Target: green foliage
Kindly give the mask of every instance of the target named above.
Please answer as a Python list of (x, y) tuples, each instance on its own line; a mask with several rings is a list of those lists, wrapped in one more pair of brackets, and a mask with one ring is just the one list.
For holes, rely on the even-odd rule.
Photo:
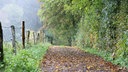
[(41, 45), (43, 44), (37, 44), (39, 45), (35, 45), (29, 48), (23, 49), (18, 50), (17, 55), (13, 55), (12, 50), (11, 48), (5, 47), (4, 48), (5, 53), (4, 51), (5, 54), (5, 72), (39, 72), (40, 71), (39, 64), (42, 57), (46, 52), (48, 48), (49, 44), (45, 44)]
[[(117, 61), (114, 61), (116, 64), (127, 65), (127, 63), (119, 63), (120, 60), (123, 61), (122, 59), (127, 60), (128, 54), (128, 48), (127, 43), (128, 35), (125, 33), (123, 32), (127, 32), (128, 28), (128, 5), (128, 0), (53, 0), (40, 0), (43, 2), (41, 10), (39, 11), (39, 15), (44, 22), (44, 25), (50, 29), (56, 41), (54, 42), (57, 44), (62, 44), (69, 43), (74, 41), (75, 42), (74, 44), (78, 46), (83, 48), (84, 47), (98, 48), (101, 50), (105, 50), (108, 52), (117, 54), (115, 56), (115, 57)], [(111, 57), (110, 60), (112, 59)]]
[(128, 68), (128, 57), (124, 58), (122, 57), (124, 56), (121, 56), (117, 58), (116, 57), (113, 61), (112, 53), (104, 50), (102, 50), (95, 48), (83, 48), (81, 49), (92, 54), (95, 54), (102, 57), (104, 59), (117, 65), (123, 66)]
[(128, 32), (126, 30), (123, 34), (122, 38), (121, 38), (117, 44), (118, 48), (119, 46), (120, 48), (116, 50), (116, 51), (117, 55), (116, 53), (117, 57), (121, 58), (119, 57), (128, 58)]
[(72, 14), (72, 13), (65, 10), (65, 4), (71, 4), (71, 2), (67, 0), (60, 0), (52, 1), (46, 0), (42, 0), (43, 4), (41, 8), (41, 11), (40, 9), (38, 14), (41, 18), (42, 21), (43, 19), (44, 25), (44, 26), (48, 27), (46, 28), (48, 31), (48, 28), (51, 32), (55, 40), (54, 40), (55, 42), (53, 43), (58, 44), (62, 44), (71, 45), (71, 43), (74, 38), (73, 35), (74, 37), (76, 33), (78, 28), (76, 27), (78, 27), (77, 24), (78, 23), (81, 16), (80, 16), (77, 14)]

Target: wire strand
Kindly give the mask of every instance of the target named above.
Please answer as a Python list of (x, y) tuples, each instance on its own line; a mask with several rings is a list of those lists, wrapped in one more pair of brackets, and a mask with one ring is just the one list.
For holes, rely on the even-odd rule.
[[(23, 27), (15, 27), (15, 29), (21, 29)], [(4, 28), (12, 28), (10, 27), (1, 27)]]

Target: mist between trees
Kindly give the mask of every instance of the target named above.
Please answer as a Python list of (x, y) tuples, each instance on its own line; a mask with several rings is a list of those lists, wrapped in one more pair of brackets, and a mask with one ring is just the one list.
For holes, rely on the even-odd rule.
[[(40, 7), (40, 2), (39, 4), (38, 0), (23, 0), (25, 1), (19, 0), (7, 0), (9, 1), (5, 0), (0, 0), (0, 21), (2, 22), (2, 26), (5, 27), (10, 27), (11, 25), (15, 25), (15, 27), (17, 27), (21, 26), (20, 23), (21, 25), (21, 21), (25, 21), (26, 23), (26, 28), (29, 29), (36, 31), (38, 31), (38, 30), (42, 25), (41, 21), (40, 21), (38, 16), (37, 15), (38, 10)], [(3, 28), (4, 36), (4, 40), (6, 41), (10, 41), (11, 35), (11, 31), (7, 28)], [(18, 37), (22, 36), (18, 33), (22, 32), (18, 29), (17, 28), (16, 33), (17, 37)], [(8, 38), (7, 36), (8, 34)]]
[[(44, 22), (44, 28), (48, 31), (49, 35), (53, 37), (53, 44), (62, 45), (78, 46), (83, 48), (88, 47), (92, 48), (96, 48), (100, 50), (105, 50), (112, 53), (114, 58), (118, 58), (120, 57), (126, 61), (128, 61), (128, 59), (126, 59), (128, 56), (128, 4), (128, 0), (85, 0), (39, 0), (44, 3), (41, 5), (41, 9), (39, 10), (38, 14), (43, 22)], [(127, 66), (128, 64), (128, 63), (126, 64)]]

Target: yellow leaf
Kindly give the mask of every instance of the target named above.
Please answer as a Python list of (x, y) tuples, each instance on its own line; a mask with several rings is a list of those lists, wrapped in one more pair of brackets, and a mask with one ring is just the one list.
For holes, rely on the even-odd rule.
[(59, 68), (57, 65), (56, 68)]
[(88, 66), (87, 69), (93, 68), (92, 67), (92, 66)]

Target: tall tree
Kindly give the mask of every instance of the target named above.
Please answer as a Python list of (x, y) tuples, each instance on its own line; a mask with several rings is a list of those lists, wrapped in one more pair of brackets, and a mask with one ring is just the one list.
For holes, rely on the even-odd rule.
[(72, 3), (68, 0), (63, 0), (59, 1), (61, 0), (52, 1), (46, 0), (42, 0), (43, 2), (42, 8), (39, 12), (39, 15), (42, 17), (43, 16), (44, 25), (47, 26), (50, 31), (52, 31), (52, 35), (53, 34), (55, 39), (60, 38), (62, 43), (62, 41), (68, 44), (69, 45), (71, 45), (72, 40), (74, 39), (74, 35), (75, 35), (77, 31), (76, 31), (78, 26), (77, 25), (78, 22), (81, 16), (80, 16), (77, 14), (73, 14), (69, 12), (68, 13), (65, 9), (65, 4), (70, 4)]
[(49, 28), (56, 38), (58, 40), (57, 38), (63, 39), (61, 42), (57, 41), (62, 44), (64, 42), (69, 42), (69, 45), (74, 38), (76, 43), (76, 44), (83, 47), (86, 46), (98, 48), (104, 50), (105, 50), (116, 53), (117, 57), (119, 55), (123, 55), (123, 57), (127, 57), (128, 49), (128, 40), (127, 42), (128, 36), (128, 10), (128, 4), (127, 6), (128, 0), (41, 0), (44, 2), (41, 10), (40, 11), (40, 15), (43, 20), (45, 25)]

